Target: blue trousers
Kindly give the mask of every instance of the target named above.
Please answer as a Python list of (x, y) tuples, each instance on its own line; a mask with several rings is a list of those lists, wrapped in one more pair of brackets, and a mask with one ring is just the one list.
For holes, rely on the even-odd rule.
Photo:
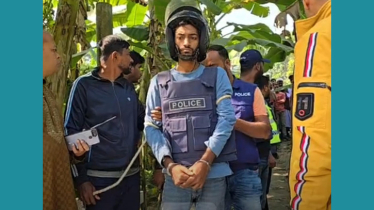
[[(86, 206), (86, 210), (140, 210), (140, 173), (138, 173), (128, 177), (125, 177), (119, 185), (114, 188), (107, 191), (103, 193), (99, 194), (100, 200), (96, 200), (96, 205), (90, 205)], [(94, 186), (96, 190), (102, 189), (114, 183), (119, 179), (115, 178), (107, 178), (89, 177), (90, 181)]]
[(162, 200), (162, 210), (190, 210), (193, 204), (195, 204), (195, 210), (224, 210), (224, 203), (226, 187), (226, 182), (225, 177), (217, 178), (207, 179), (202, 189), (198, 190), (193, 190), (192, 188), (184, 189), (179, 187), (175, 185), (171, 177), (166, 174), (165, 179)]
[(261, 202), (262, 188), (261, 181), (258, 175), (258, 170), (245, 169), (243, 170), (237, 171), (232, 175), (227, 177), (227, 186), (225, 206), (225, 210), (231, 210), (231, 207), (234, 207), (235, 210), (261, 210)]
[(265, 208), (267, 201), (267, 197), (269, 185), (270, 185), (269, 180), (269, 171), (268, 158), (262, 158), (260, 163), (259, 172), (259, 176), (261, 180), (262, 186), (262, 190), (261, 203), (262, 209), (266, 209)]

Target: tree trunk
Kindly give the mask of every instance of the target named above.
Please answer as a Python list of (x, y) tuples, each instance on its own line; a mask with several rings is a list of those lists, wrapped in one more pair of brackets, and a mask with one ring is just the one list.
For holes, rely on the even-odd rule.
[[(159, 47), (162, 43), (165, 37), (164, 33), (164, 29), (160, 21), (155, 18), (155, 11), (153, 3), (149, 11), (151, 19), (149, 26), (149, 35), (148, 46), (152, 48), (153, 54), (149, 53), (147, 55), (146, 62), (144, 66), (144, 69), (141, 82), (140, 84), (139, 99), (142, 103), (145, 103), (148, 89), (151, 78), (158, 73), (169, 69), (165, 69), (165, 65), (160, 61), (164, 61), (166, 65), (170, 68), (170, 65), (164, 55), (161, 48)], [(145, 177), (144, 170), (152, 170), (154, 161), (149, 161), (154, 159), (154, 158), (149, 147), (145, 146), (142, 154), (143, 166), (143, 177)], [(147, 204), (149, 193), (145, 192), (145, 201), (142, 206), (142, 209), (147, 209), (152, 207)], [(143, 185), (143, 190), (147, 188)], [(149, 165), (151, 162), (151, 166)]]
[[(97, 31), (96, 29), (97, 37), (97, 42), (98, 42), (103, 38), (106, 36), (111, 35), (113, 32), (113, 22), (112, 5), (107, 3), (99, 2), (96, 5), (96, 23)], [(98, 65), (100, 65), (100, 59), (101, 53), (99, 49), (98, 51), (97, 56)]]
[[(76, 25), (76, 33), (74, 39), (75, 50), (74, 51), (74, 47), (72, 47), (73, 51), (72, 55), (88, 49), (90, 48), (90, 43), (87, 41), (86, 36), (86, 25), (85, 20), (87, 20), (87, 6), (85, 0), (79, 0), (79, 8), (77, 16)], [(79, 77), (80, 73), (80, 66), (82, 62), (83, 61), (81, 61), (71, 68), (69, 74), (68, 78), (71, 83), (77, 79)], [(69, 87), (68, 92), (70, 89)]]
[(164, 64), (159, 61), (164, 61), (166, 65), (170, 68), (171, 66), (167, 61), (163, 53), (161, 48), (159, 47), (163, 42), (165, 37), (164, 33), (164, 29), (160, 21), (155, 18), (154, 12), (154, 5), (153, 8), (150, 8), (150, 17), (154, 17), (150, 20), (149, 29), (149, 38), (148, 45), (151, 47), (154, 54), (148, 53), (146, 64), (146, 68), (144, 69), (141, 83), (139, 95), (139, 99), (144, 103), (145, 103), (147, 93), (149, 84), (150, 83), (150, 79), (158, 73), (169, 69), (165, 69)]
[[(69, 93), (71, 89), (73, 83), (78, 76), (75, 75), (78, 73), (79, 73), (79, 68), (78, 63), (74, 65), (76, 66), (71, 66), (71, 64), (69, 64), (70, 66), (67, 76), (66, 85), (65, 87), (66, 93)], [(71, 49), (71, 53), (69, 54), (73, 55), (77, 53), (77, 45), (75, 40), (73, 38), (73, 43)], [(67, 103), (67, 102), (69, 95), (70, 94), (65, 94), (63, 103)], [(63, 113), (64, 111), (66, 109), (63, 109)], [(64, 105), (63, 107), (65, 107)]]
[(57, 73), (53, 75), (48, 78), (49, 86), (56, 97), (57, 105), (58, 103), (60, 107), (63, 104), (66, 93), (67, 78), (68, 72), (70, 66), (71, 54), (71, 49), (73, 42), (73, 38), (75, 34), (75, 26), (77, 14), (79, 6), (79, 1), (75, 0), (60, 0), (58, 5), (56, 21), (54, 33), (54, 39), (56, 43), (57, 50), (61, 57), (61, 67)]

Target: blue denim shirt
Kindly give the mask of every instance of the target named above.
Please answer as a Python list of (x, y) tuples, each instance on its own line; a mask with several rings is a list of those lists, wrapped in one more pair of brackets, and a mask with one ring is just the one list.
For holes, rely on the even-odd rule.
[[(172, 157), (170, 145), (168, 141), (164, 136), (162, 132), (159, 128), (162, 124), (161, 122), (152, 120), (151, 112), (156, 107), (161, 107), (161, 102), (157, 79), (156, 75), (151, 81), (147, 96), (146, 105), (145, 128), (145, 137), (159, 163), (161, 163), (162, 159), (166, 156)], [(234, 109), (229, 98), (222, 100), (217, 106), (218, 122), (212, 136), (204, 143), (218, 156), (221, 152), (231, 134), (231, 132), (236, 121)], [(222, 68), (218, 68), (216, 92), (218, 99), (226, 95), (232, 95), (232, 88), (226, 73)], [(228, 163), (213, 163), (207, 178), (217, 178), (227, 176), (233, 174)], [(205, 67), (201, 64), (198, 69), (190, 73), (181, 73), (172, 68), (171, 73), (174, 80), (177, 81), (190, 80), (198, 77), (202, 74)]]

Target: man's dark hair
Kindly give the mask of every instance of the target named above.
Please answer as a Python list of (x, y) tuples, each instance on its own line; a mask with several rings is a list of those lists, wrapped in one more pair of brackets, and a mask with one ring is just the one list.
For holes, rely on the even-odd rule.
[(174, 31), (175, 34), (176, 29), (180, 27), (180, 26), (191, 25), (197, 30), (199, 36), (200, 34), (200, 30), (197, 24), (194, 22), (190, 20), (182, 20), (182, 22), (181, 20), (175, 28)]
[(101, 53), (101, 60), (102, 58), (105, 62), (107, 60), (110, 55), (114, 52), (118, 52), (118, 53), (122, 54), (123, 49), (129, 49), (130, 45), (129, 43), (122, 38), (116, 35), (110, 35), (105, 37), (98, 43)]
[(272, 78), (274, 79), (271, 79), (271, 82), (276, 82), (276, 79)]
[(218, 53), (224, 60), (229, 59), (229, 55), (227, 50), (226, 49), (226, 48), (221, 45), (212, 45), (208, 48), (207, 52), (214, 51), (218, 52)]
[(269, 85), (269, 77), (263, 75), (260, 79), (256, 81), (256, 85), (258, 86), (260, 90), (262, 90)]
[(253, 67), (258, 63), (256, 62), (252, 62), (245, 65), (246, 66), (242, 65), (240, 67), (241, 71), (241, 75), (244, 75), (252, 71)]
[(131, 57), (133, 61), (132, 66), (136, 66), (138, 64), (142, 64), (146, 61), (145, 60), (139, 53), (135, 51), (131, 51), (130, 54)]

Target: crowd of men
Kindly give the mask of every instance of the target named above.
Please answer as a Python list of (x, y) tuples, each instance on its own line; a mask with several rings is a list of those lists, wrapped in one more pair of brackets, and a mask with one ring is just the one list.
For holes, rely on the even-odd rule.
[[(140, 68), (145, 58), (130, 49), (129, 43), (115, 35), (106, 36), (99, 44), (101, 54), (100, 65), (90, 73), (80, 77), (74, 82), (69, 95), (63, 124), (52, 94), (44, 84), (44, 79), (58, 69), (59, 59), (53, 39), (49, 33), (43, 32), (43, 182), (43, 201), (45, 210), (76, 210), (74, 187), (78, 190), (80, 199), (84, 202), (87, 210), (140, 210), (140, 173), (139, 158), (131, 165), (143, 132), (160, 169), (155, 171), (154, 180), (162, 192), (162, 210), (189, 210), (193, 206), (198, 210), (256, 210), (269, 209), (267, 200), (272, 172), (278, 158), (277, 147), (281, 141), (292, 139), (293, 145), (290, 170), (291, 208), (295, 210), (319, 210), (331, 208), (331, 122), (327, 115), (331, 113), (331, 68), (331, 61), (331, 32), (325, 26), (331, 23), (331, 0), (304, 0), (304, 6), (309, 18), (296, 25), (298, 41), (295, 50), (295, 78), (289, 77), (293, 86), (290, 90), (282, 89), (283, 81), (274, 82), (264, 75), (264, 63), (270, 62), (256, 50), (247, 50), (240, 55), (240, 79), (231, 74), (231, 65), (228, 53), (224, 46), (210, 45), (208, 25), (195, 1), (171, 1), (166, 8), (166, 38), (171, 58), (177, 63), (176, 67), (159, 73), (151, 81), (144, 107), (138, 99), (134, 85), (141, 77)], [(91, 146), (79, 138), (69, 154), (64, 137), (94, 128), (101, 142)], [(114, 184), (113, 188), (100, 193), (96, 192)], [(330, 53), (323, 57), (315, 52)]]

